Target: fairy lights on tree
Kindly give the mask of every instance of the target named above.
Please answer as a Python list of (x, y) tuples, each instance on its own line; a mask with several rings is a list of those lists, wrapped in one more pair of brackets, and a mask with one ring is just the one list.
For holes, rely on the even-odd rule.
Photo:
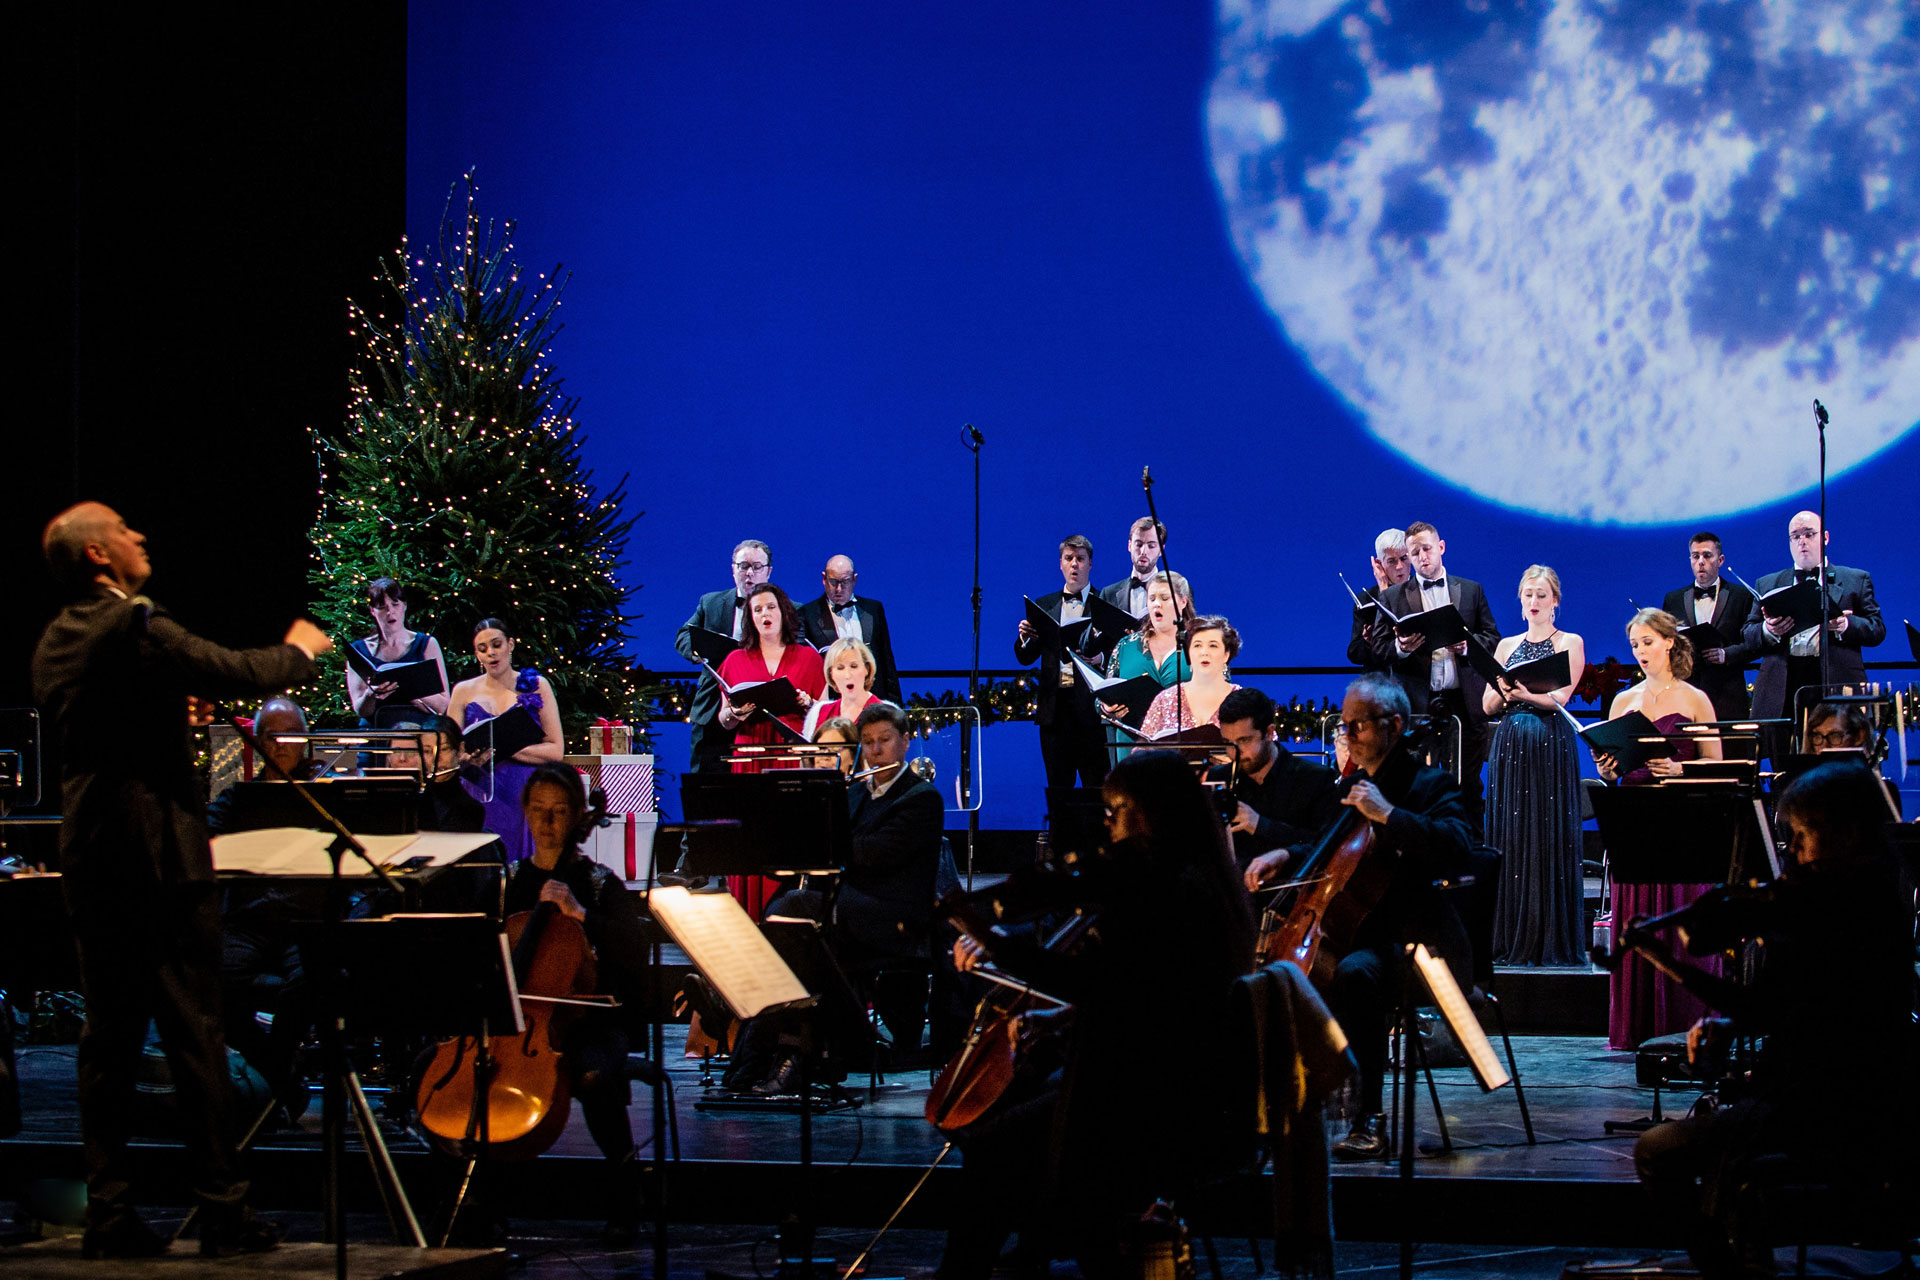
[[(341, 640), (371, 633), (364, 586), (375, 577), (391, 576), (409, 587), (408, 626), (439, 636), (453, 681), (478, 673), (468, 643), (476, 619), (492, 616), (506, 621), (516, 641), (515, 665), (540, 669), (554, 685), (570, 744), (599, 716), (643, 727), (651, 718), (659, 689), (626, 659), (629, 590), (618, 581), (635, 517), (622, 516), (626, 479), (599, 495), (582, 457), (576, 409), (549, 360), (567, 276), (562, 269), (532, 275), (514, 261), (513, 223), (482, 222), (470, 173), (451, 193), (433, 253), (415, 255), (406, 241), (375, 275), (384, 301), (371, 310), (349, 303), (350, 329), (366, 348), (349, 372), (350, 405), (339, 431), (314, 434), (321, 510), (312, 531), (316, 617)], [(338, 651), (329, 656), (332, 715), (348, 715)]]

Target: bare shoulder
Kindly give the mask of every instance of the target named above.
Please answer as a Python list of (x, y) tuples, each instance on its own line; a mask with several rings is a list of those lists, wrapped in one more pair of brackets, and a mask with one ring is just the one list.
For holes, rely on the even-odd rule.
[(1684, 710), (1688, 719), (1700, 723), (1710, 722), (1717, 719), (1717, 714), (1709, 697), (1696, 686), (1686, 683), (1684, 687), (1686, 706)]
[(1621, 692), (1614, 698), (1608, 719), (1616, 719), (1639, 709), (1644, 696), (1645, 684), (1637, 684)]
[(1579, 634), (1568, 631), (1561, 631), (1555, 640), (1555, 652), (1567, 651), (1578, 647), (1584, 653), (1584, 639)]

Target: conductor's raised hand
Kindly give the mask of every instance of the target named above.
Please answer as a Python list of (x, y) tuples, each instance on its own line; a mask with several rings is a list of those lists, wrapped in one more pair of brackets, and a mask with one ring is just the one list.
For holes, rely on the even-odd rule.
[(211, 701), (189, 694), (186, 699), (187, 722), (190, 727), (199, 728), (211, 725), (215, 717), (216, 709), (215, 704)]
[(284, 637), (284, 643), (298, 647), (317, 657), (333, 649), (332, 641), (315, 625), (304, 617), (295, 620)]

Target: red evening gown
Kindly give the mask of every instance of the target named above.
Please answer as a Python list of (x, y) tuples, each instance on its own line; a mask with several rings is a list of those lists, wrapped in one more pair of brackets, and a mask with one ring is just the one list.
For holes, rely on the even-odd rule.
[[(769, 670), (759, 647), (738, 649), (727, 655), (718, 669), (719, 678), (731, 686), (786, 677), (795, 688), (817, 700), (825, 690), (824, 669), (820, 653), (805, 643), (796, 643), (786, 647), (776, 670)], [(770, 877), (729, 877), (729, 889), (756, 921), (763, 916), (766, 906), (780, 890), (780, 882)], [(776, 744), (786, 739), (766, 715), (759, 714), (734, 736), (736, 745)], [(780, 719), (797, 733), (801, 732), (805, 712)], [(743, 761), (730, 766), (734, 772), (758, 772), (762, 765)]]

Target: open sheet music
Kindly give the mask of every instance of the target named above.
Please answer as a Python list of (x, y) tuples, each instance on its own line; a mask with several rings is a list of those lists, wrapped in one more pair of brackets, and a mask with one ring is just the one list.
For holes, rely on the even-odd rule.
[[(210, 842), (216, 872), (305, 877), (330, 876), (333, 862), (327, 850), (336, 838), (332, 831), (279, 827), (214, 836)], [(370, 858), (391, 872), (449, 865), (497, 839), (493, 833), (424, 832), (398, 835), (362, 835), (357, 837)], [(342, 875), (368, 877), (374, 874), (360, 858), (349, 851), (342, 856)]]
[(1458, 1044), (1466, 1054), (1472, 1071), (1483, 1090), (1490, 1091), (1509, 1083), (1511, 1077), (1495, 1053), (1485, 1033), (1446, 964), (1431, 954), (1423, 943), (1414, 948), (1414, 963)]
[(695, 893), (678, 886), (655, 888), (649, 896), (651, 910), (664, 929), (739, 1018), (746, 1019), (768, 1010), (808, 1005), (814, 999), (736, 900), (728, 893)]

